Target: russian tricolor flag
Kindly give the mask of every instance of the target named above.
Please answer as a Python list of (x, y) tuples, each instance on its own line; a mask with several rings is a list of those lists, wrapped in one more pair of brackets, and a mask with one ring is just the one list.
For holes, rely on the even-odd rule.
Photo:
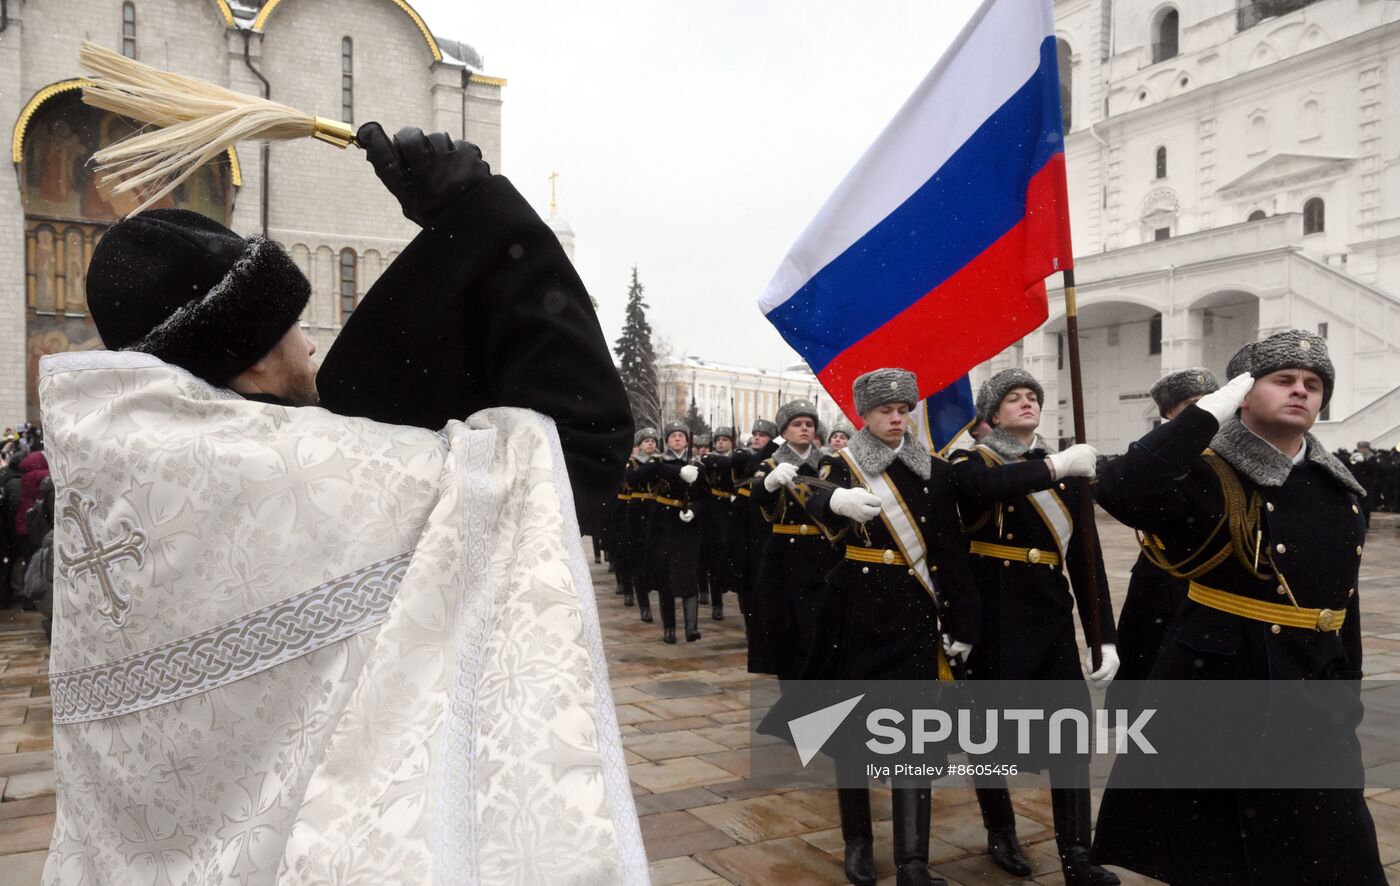
[(1044, 322), (1048, 313), (1044, 277), (1072, 266), (1052, 0), (985, 0), (942, 58), (826, 202), (789, 253), (758, 303), (770, 321), (806, 360), (836, 402), (855, 420), (850, 384), (860, 373), (892, 365), (916, 372), (923, 396), (939, 392), (963, 378), (970, 368), (1004, 349)]

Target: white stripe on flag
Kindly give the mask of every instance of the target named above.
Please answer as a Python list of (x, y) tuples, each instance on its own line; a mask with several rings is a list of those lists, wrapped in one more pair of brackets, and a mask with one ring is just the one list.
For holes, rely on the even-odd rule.
[(914, 93), (828, 199), (794, 245), (758, 302), (765, 314), (788, 299), (821, 270), (916, 192), (1003, 103), (1033, 76), (1040, 62), (1040, 44), (1053, 33), (1053, 0), (985, 0), (956, 39)]

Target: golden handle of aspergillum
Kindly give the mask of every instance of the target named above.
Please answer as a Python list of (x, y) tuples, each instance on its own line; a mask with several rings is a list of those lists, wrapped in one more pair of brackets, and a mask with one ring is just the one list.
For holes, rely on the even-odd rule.
[(355, 133), (350, 124), (343, 122), (321, 117), (314, 117), (313, 137), (341, 148), (356, 144)]

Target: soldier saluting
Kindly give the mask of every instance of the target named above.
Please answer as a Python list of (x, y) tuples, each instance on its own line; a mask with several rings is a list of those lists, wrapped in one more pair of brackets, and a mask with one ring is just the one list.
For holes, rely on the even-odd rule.
[[(1153, 680), (1359, 680), (1363, 672), (1357, 577), (1366, 534), (1359, 499), (1364, 493), (1347, 469), (1309, 433), (1332, 394), (1336, 374), (1324, 339), (1306, 331), (1288, 330), (1245, 346), (1229, 362), (1231, 381), (1134, 443), (1100, 484), (1099, 502), (1116, 518), (1164, 542), (1163, 564), (1188, 582), (1187, 600), (1177, 613), (1151, 673)], [(1114, 786), (1125, 758), (1119, 760), (1101, 806), (1094, 857), (1173, 883), (1385, 883), (1373, 823), (1361, 788), (1293, 790), (1137, 790)], [(1317, 722), (1322, 754), (1355, 756), (1354, 770), (1362, 770), (1353, 724), (1360, 718), (1360, 700), (1335, 723)], [(1265, 715), (1253, 735), (1230, 736), (1268, 749)]]
[[(979, 635), (980, 604), (953, 492), (952, 468), (932, 455), (910, 430), (909, 413), (919, 399), (915, 374), (902, 369), (886, 368), (866, 373), (853, 382), (854, 403), (865, 424), (841, 451), (822, 460), (821, 473), (839, 488), (825, 487), (807, 493), (801, 475), (792, 482), (807, 498), (806, 509), (843, 544), (843, 560), (828, 574), (826, 597), (804, 679), (933, 681), (952, 677), (939, 638), (950, 637), (948, 652), (960, 659)], [(892, 792), (894, 851), (899, 885), (935, 884), (928, 871), (931, 790), (927, 783), (896, 783)], [(876, 882), (868, 789), (841, 787), (838, 796), (845, 850), (845, 871), (849, 882), (871, 886)]]

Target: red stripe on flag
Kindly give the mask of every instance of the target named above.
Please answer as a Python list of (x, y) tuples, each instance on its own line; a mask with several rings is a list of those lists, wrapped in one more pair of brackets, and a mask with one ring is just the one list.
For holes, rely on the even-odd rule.
[(996, 354), (1042, 324), (1049, 314), (1044, 279), (1070, 262), (1063, 153), (1052, 158), (1028, 183), (1027, 216), (973, 260), (922, 298), (839, 355), (817, 375), (849, 418), (857, 420), (850, 388), (856, 376), (880, 367), (901, 367), (917, 374), (921, 398), (940, 390), (966, 373), (969, 368)]

